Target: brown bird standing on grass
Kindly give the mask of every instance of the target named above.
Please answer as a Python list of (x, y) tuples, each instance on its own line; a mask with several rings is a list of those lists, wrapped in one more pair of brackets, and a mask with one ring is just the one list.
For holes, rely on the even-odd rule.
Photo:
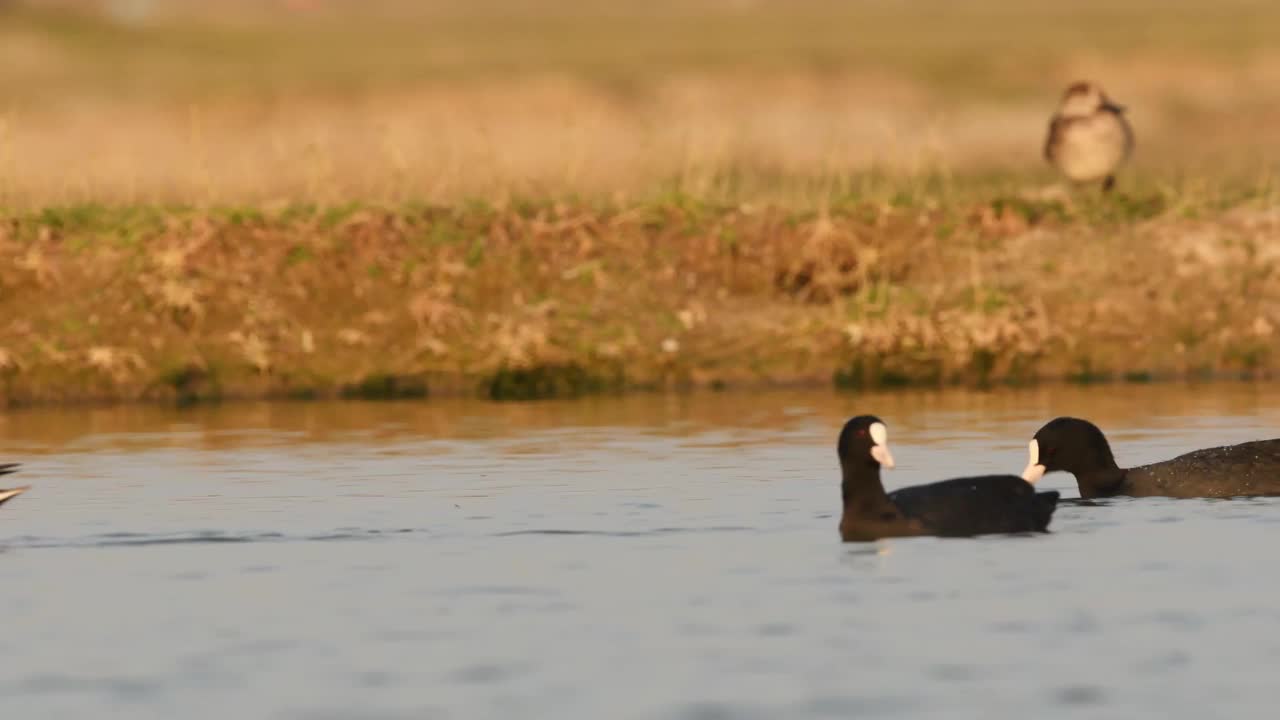
[(1058, 109), (1051, 120), (1043, 154), (1069, 180), (1076, 183), (1089, 183), (1101, 180), (1104, 192), (1111, 190), (1115, 181), (1114, 173), (1129, 157), (1134, 147), (1133, 132), (1124, 115), (1125, 108), (1115, 103), (1097, 86), (1088, 82), (1078, 82), (1069, 86), (1064, 93)]
[[(4, 503), (29, 489), (29, 486), (7, 489), (0, 489), (0, 506)], [(19, 464), (0, 464), (0, 475), (6, 475), (14, 472), (19, 468)]]

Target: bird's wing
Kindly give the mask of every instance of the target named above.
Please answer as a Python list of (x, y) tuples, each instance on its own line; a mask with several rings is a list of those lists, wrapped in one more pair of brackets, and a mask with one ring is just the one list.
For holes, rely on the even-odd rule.
[(1043, 156), (1046, 161), (1052, 162), (1059, 146), (1064, 129), (1067, 123), (1065, 119), (1055, 114), (1050, 121), (1043, 149)]

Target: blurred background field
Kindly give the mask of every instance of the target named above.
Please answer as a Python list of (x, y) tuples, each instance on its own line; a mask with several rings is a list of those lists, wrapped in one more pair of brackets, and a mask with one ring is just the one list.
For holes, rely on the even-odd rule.
[(1280, 143), (1280, 4), (1258, 0), (968, 0), (653, 0), (642, 3), (572, 0), (8, 0), (0, 12), (0, 202), (11, 208), (87, 203), (239, 204), (502, 200), (518, 197), (649, 199), (675, 190), (709, 200), (778, 202), (807, 206), (928, 175), (945, 177), (957, 188), (1003, 184), (1024, 188), (1053, 180), (1039, 155), (1047, 120), (1065, 83), (1091, 77), (1130, 109), (1140, 144), (1129, 186), (1255, 186), (1270, 178)]

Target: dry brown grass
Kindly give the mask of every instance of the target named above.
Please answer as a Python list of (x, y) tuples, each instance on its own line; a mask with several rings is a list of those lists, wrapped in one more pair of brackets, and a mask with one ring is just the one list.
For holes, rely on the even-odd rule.
[(1042, 378), (1139, 378), (1234, 373), (1265, 375), (1275, 369), (1280, 309), (1280, 255), (1271, 240), (1280, 229), (1273, 198), (1198, 218), (1158, 197), (1135, 210), (1118, 200), (1088, 217), (1070, 204), (1008, 198), (963, 209), (856, 205), (816, 214), (746, 206), (718, 208), (693, 203), (600, 210), (564, 205), (313, 212), (295, 209), (275, 215), (79, 209), (13, 218), (0, 233), (0, 263), (16, 268), (0, 287), (0, 370), (5, 402), (242, 396), (415, 395), (427, 392), (483, 392), (495, 397), (531, 397), (624, 388), (826, 382), (867, 385), (1023, 382)]

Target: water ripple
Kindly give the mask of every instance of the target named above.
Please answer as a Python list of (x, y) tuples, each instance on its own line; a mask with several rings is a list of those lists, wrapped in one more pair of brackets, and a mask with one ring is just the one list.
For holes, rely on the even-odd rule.
[(577, 536), (600, 537), (645, 537), (680, 534), (726, 533), (735, 532), (755, 532), (757, 528), (742, 526), (711, 526), (709, 527), (663, 527), (645, 530), (625, 531), (614, 531), (571, 529), (559, 529), (555, 528), (508, 531), (493, 534), (493, 537), (536, 536)]
[(120, 532), (104, 533), (75, 538), (55, 538), (32, 536), (20, 536), (3, 543), (4, 549), (98, 548), (198, 544), (224, 544), (247, 543), (352, 541), (371, 540), (408, 534), (429, 532), (421, 529), (407, 528), (387, 530), (377, 529), (341, 528), (333, 531), (314, 534), (289, 534), (271, 531), (240, 533), (232, 533), (220, 531), (206, 531), (171, 533), (142, 533)]

